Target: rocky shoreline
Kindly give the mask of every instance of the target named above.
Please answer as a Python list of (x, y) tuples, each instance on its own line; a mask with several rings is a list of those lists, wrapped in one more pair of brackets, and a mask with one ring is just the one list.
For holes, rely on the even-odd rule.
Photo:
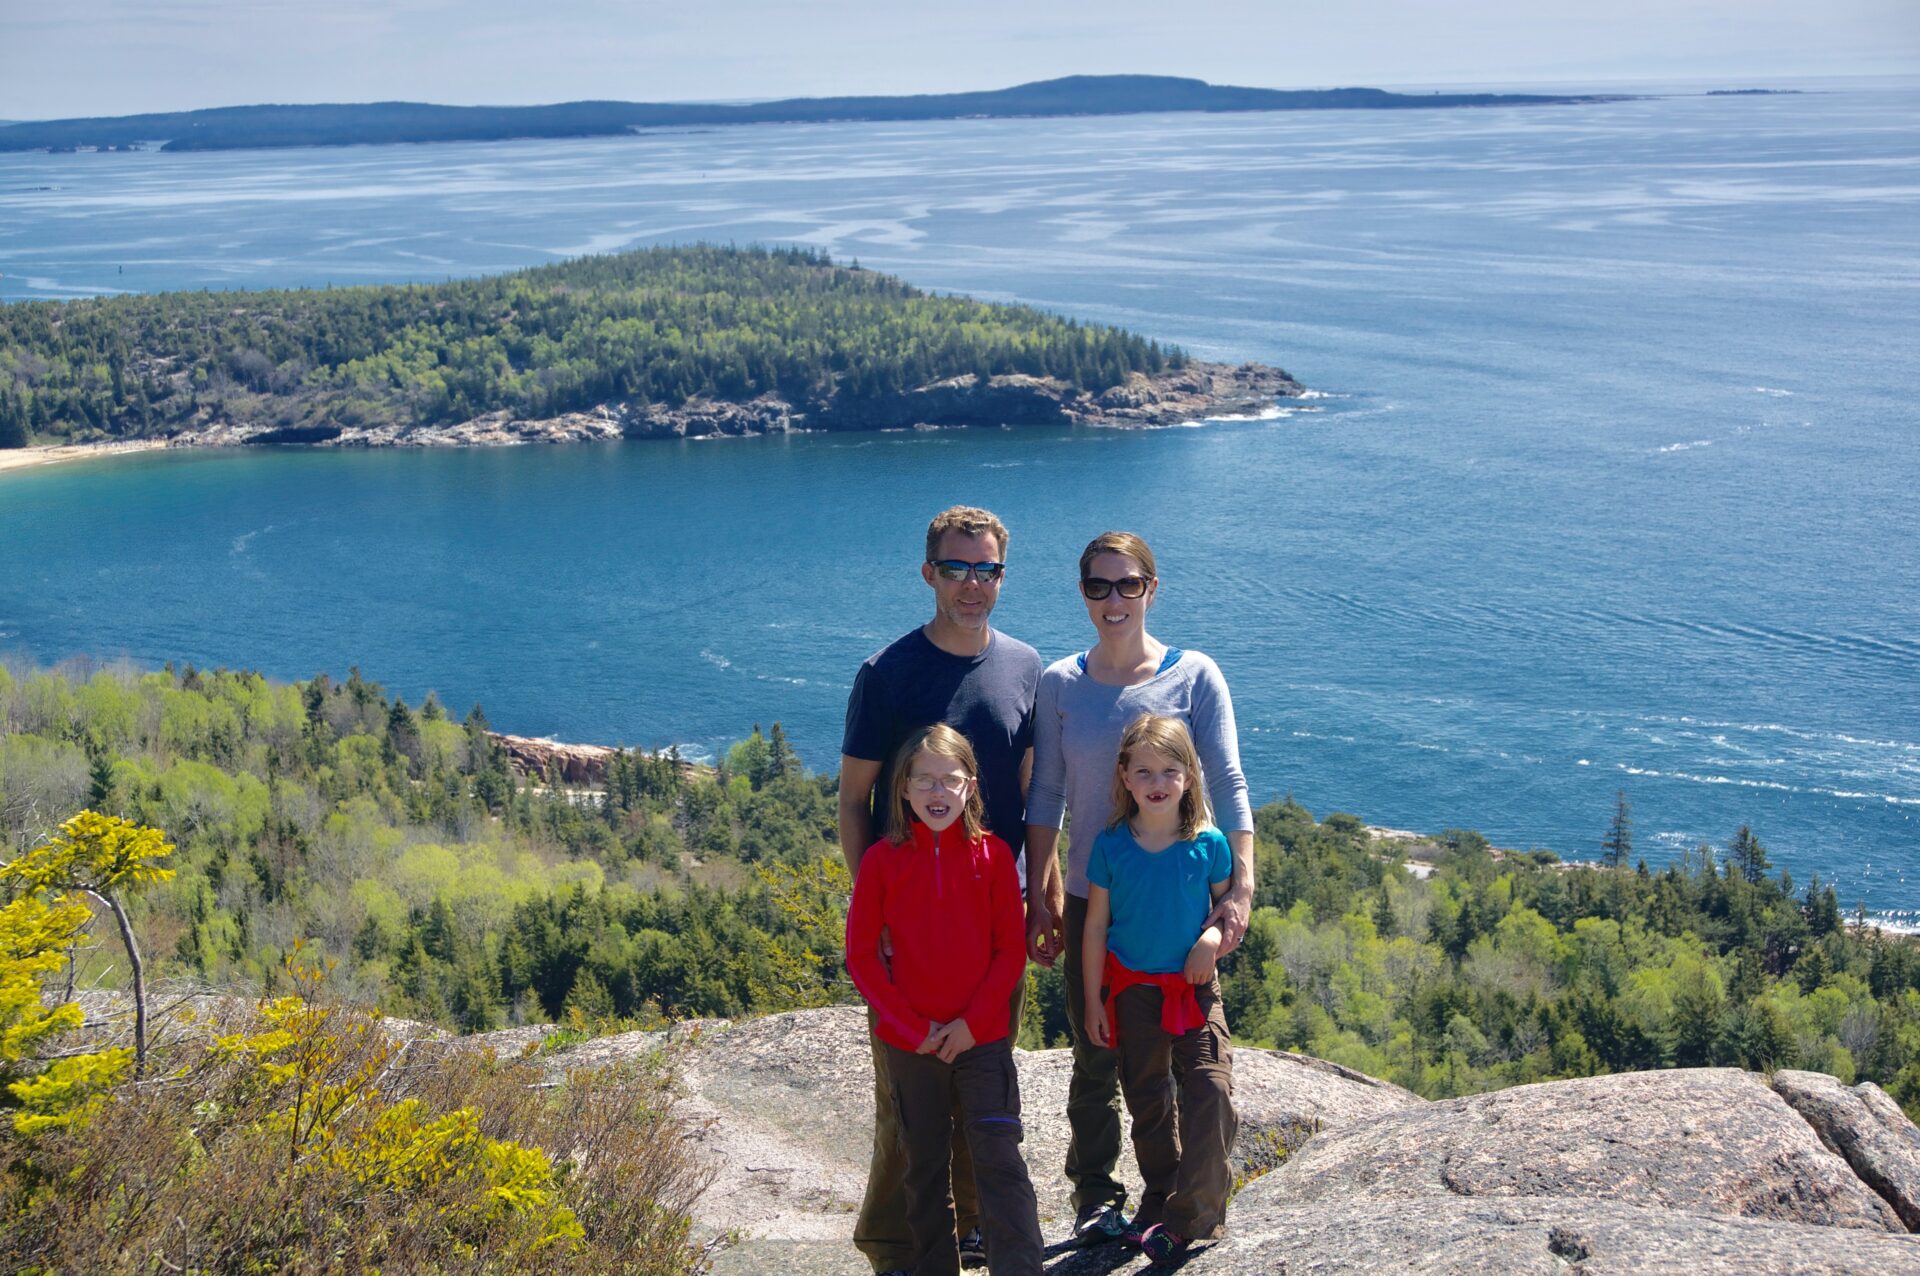
[(296, 444), (326, 447), (478, 447), (549, 443), (607, 442), (628, 439), (736, 437), (816, 431), (865, 431), (976, 426), (1083, 425), (1119, 428), (1148, 428), (1270, 413), (1280, 401), (1305, 396), (1306, 388), (1280, 369), (1252, 363), (1233, 365), (1189, 362), (1185, 367), (1151, 376), (1135, 372), (1126, 382), (1095, 395), (1050, 378), (1012, 374), (983, 379), (971, 374), (939, 381), (900, 394), (849, 402), (833, 399), (803, 406), (771, 394), (740, 402), (695, 398), (675, 407), (608, 402), (584, 411), (534, 421), (501, 410), (455, 424), (424, 426), (396, 424), (362, 428), (281, 429), (265, 423), (219, 422), (171, 436), (166, 447)]

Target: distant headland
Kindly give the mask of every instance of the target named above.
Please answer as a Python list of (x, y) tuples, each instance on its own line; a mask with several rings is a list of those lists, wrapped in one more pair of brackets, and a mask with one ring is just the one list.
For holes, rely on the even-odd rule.
[(1143, 75), (1069, 76), (997, 90), (929, 95), (804, 98), (745, 104), (590, 101), (534, 106), (451, 106), (404, 102), (302, 105), (253, 105), (169, 113), (27, 122), (0, 127), (0, 151), (157, 149), (171, 151), (618, 136), (649, 128), (751, 124), (935, 120), (1176, 112), (1391, 109), (1564, 105), (1624, 100), (1620, 95), (1555, 95), (1476, 93), (1401, 94), (1365, 87), (1289, 90), (1213, 85), (1198, 79)]

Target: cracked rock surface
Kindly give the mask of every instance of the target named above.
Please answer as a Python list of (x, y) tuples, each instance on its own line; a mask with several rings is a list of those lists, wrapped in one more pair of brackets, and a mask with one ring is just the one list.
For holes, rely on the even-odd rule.
[(1188, 1265), (1194, 1276), (1230, 1273), (1311, 1276), (1364, 1272), (1587, 1276), (1787, 1276), (1864, 1276), (1920, 1272), (1920, 1239), (1869, 1231), (1757, 1220), (1601, 1200), (1556, 1198), (1427, 1198), (1402, 1201), (1373, 1196), (1303, 1205), (1287, 1201), (1285, 1185), (1270, 1175), (1243, 1192), (1228, 1213), (1234, 1235)]
[[(1828, 1076), (1782, 1073), (1772, 1080), (1733, 1069), (1674, 1070), (1549, 1083), (1438, 1103), (1321, 1060), (1241, 1047), (1236, 1050), (1236, 1103), (1243, 1119), (1236, 1168), (1260, 1174), (1233, 1200), (1227, 1239), (1197, 1251), (1183, 1269), (1195, 1276), (1253, 1273), (1299, 1276), (1354, 1272), (1737, 1276), (1920, 1276), (1920, 1239), (1857, 1166), (1878, 1164), (1887, 1183), (1904, 1183), (1920, 1134), (1876, 1087), (1844, 1087)], [(547, 1055), (555, 1069), (609, 1062), (673, 1039), (688, 1044), (679, 1060), (688, 1113), (703, 1123), (700, 1150), (717, 1174), (696, 1221), (708, 1235), (735, 1229), (738, 1241), (719, 1254), (714, 1272), (863, 1276), (871, 1269), (850, 1243), (871, 1141), (872, 1080), (863, 1009), (842, 1007), (588, 1042)], [(1065, 1178), (1067, 1051), (1018, 1052), (1029, 1164), (1039, 1199), (1051, 1276), (1145, 1271), (1145, 1260), (1114, 1245), (1080, 1252), (1065, 1245), (1069, 1208)], [(1119, 1176), (1137, 1191), (1138, 1174), (1128, 1153)]]
[(1909, 1231), (1920, 1232), (1920, 1133), (1883, 1089), (1869, 1082), (1849, 1087), (1827, 1074), (1783, 1069), (1772, 1076), (1772, 1089), (1807, 1120), (1823, 1143), (1849, 1163), (1854, 1172), (1892, 1207)]
[(1357, 1194), (1405, 1199), (1430, 1196), (1578, 1198), (1840, 1228), (1905, 1232), (1891, 1208), (1756, 1074), (1722, 1068), (1625, 1074), (1538, 1084), (1429, 1105), (1317, 1139), (1278, 1174), (1291, 1201), (1343, 1200)]

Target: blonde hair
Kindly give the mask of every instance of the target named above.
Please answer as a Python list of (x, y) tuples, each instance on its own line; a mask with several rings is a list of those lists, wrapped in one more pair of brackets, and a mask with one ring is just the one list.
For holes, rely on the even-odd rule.
[(961, 812), (963, 829), (969, 841), (977, 841), (985, 831), (984, 809), (978, 781), (978, 764), (972, 747), (963, 735), (944, 723), (935, 723), (910, 735), (894, 756), (891, 782), (889, 836), (893, 843), (900, 844), (910, 840), (914, 815), (908, 797), (912, 761), (922, 751), (957, 762), (972, 782)]
[(1009, 534), (1003, 523), (992, 512), (973, 507), (955, 506), (938, 513), (928, 525), (926, 537), (926, 560), (933, 561), (938, 556), (940, 543), (946, 532), (956, 532), (969, 536), (993, 536), (997, 539), (999, 556), (1004, 560), (1009, 549)]
[(1142, 575), (1149, 580), (1157, 579), (1157, 571), (1153, 554), (1145, 541), (1135, 533), (1123, 531), (1107, 531), (1096, 537), (1086, 546), (1079, 560), (1079, 576), (1085, 580), (1095, 558), (1104, 553), (1116, 553), (1131, 557), (1139, 564)]
[(1191, 735), (1183, 720), (1167, 716), (1146, 714), (1135, 719), (1123, 732), (1116, 760), (1112, 793), (1112, 817), (1108, 827), (1116, 827), (1138, 813), (1138, 805), (1124, 780), (1135, 750), (1149, 748), (1183, 766), (1188, 774), (1188, 782), (1180, 803), (1180, 838), (1191, 841), (1211, 820), (1210, 805), (1206, 796), (1203, 770)]

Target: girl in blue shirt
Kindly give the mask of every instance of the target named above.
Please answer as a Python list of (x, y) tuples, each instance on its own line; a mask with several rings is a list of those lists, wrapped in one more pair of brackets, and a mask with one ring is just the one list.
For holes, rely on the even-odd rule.
[(1087, 1033), (1092, 1042), (1119, 1050), (1121, 1087), (1132, 1119), (1132, 1137), (1145, 1186), (1127, 1236), (1159, 1264), (1177, 1261), (1194, 1242), (1222, 1236), (1231, 1175), (1227, 1160), (1238, 1126), (1231, 1102), (1231, 1050), (1215, 967), (1223, 934), (1207, 918), (1232, 877), (1232, 852), (1225, 836), (1211, 824), (1197, 751), (1186, 726), (1177, 718), (1145, 714), (1127, 726), (1115, 764), (1112, 822), (1094, 842), (1088, 865), (1088, 905), (1082, 956)]

